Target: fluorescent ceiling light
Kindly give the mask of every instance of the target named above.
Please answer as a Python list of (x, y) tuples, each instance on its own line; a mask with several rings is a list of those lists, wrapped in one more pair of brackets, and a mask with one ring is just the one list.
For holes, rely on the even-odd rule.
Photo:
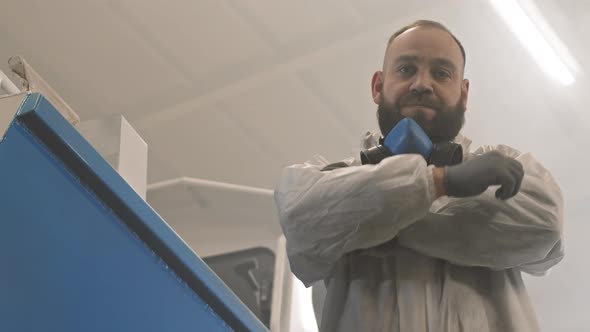
[(560, 58), (556, 51), (551, 46), (537, 28), (531, 19), (525, 12), (516, 0), (490, 0), (492, 5), (509, 26), (513, 32), (527, 49), (531, 55), (548, 75), (565, 85), (571, 85), (574, 81), (574, 77), (568, 68)]

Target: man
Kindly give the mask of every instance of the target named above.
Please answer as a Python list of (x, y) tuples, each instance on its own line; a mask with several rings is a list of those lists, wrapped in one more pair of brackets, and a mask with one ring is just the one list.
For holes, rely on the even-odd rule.
[[(290, 166), (285, 169), (275, 192), (282, 227), (287, 240), (287, 251), (293, 273), (307, 286), (323, 279), (327, 289), (320, 331), (351, 331), (479, 331), (538, 331), (539, 327), (521, 277), (521, 271), (541, 276), (563, 258), (562, 235), (562, 196), (559, 188), (548, 171), (531, 156), (504, 145), (483, 147), (473, 152), (469, 151), (469, 140), (459, 135), (468, 98), (469, 81), (464, 79), (465, 53), (459, 41), (440, 23), (429, 21), (417, 21), (394, 34), (388, 43), (382, 70), (375, 73), (371, 83), (374, 102), (378, 105), (378, 117), (381, 134), (386, 135), (402, 118), (411, 117), (421, 126), (434, 143), (452, 139), (464, 147), (464, 161), (456, 166), (437, 167), (430, 165), (419, 154), (403, 154), (386, 158), (376, 165), (361, 165), (356, 158), (330, 165), (321, 161)], [(375, 136), (368, 136), (366, 141), (375, 143)]]

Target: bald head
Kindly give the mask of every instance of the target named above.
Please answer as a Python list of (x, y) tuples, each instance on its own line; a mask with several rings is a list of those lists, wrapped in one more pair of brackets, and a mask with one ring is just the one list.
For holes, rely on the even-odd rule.
[[(451, 37), (461, 53), (462, 59), (462, 66), (464, 70), (466, 62), (466, 54), (464, 48), (462, 44), (451, 31), (442, 24), (438, 22), (434, 21), (426, 20), (418, 20), (414, 22), (403, 27), (394, 33), (389, 39), (387, 45), (385, 57), (387, 57), (387, 52), (394, 41), (396, 39), (401, 35), (410, 30), (415, 29), (421, 27), (437, 29), (445, 32)], [(384, 66), (387, 64), (384, 58)]]

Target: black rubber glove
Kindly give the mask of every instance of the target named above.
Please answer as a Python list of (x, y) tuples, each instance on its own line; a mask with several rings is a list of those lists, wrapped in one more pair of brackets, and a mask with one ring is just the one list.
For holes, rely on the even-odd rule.
[(519, 190), (524, 174), (524, 170), (522, 164), (513, 158), (507, 157), (496, 151), (492, 151), (470, 159), (458, 165), (445, 167), (445, 180), (444, 180), (446, 192), (448, 196), (459, 197), (468, 197), (478, 195), (482, 193), (491, 185), (502, 185), (496, 192), (496, 198), (505, 200), (517, 194)]

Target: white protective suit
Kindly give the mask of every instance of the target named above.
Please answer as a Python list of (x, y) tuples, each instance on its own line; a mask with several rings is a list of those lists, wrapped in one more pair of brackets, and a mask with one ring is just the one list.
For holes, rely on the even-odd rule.
[[(327, 288), (320, 331), (396, 332), (525, 331), (539, 331), (538, 323), (521, 277), (521, 271), (536, 275), (543, 275), (563, 258), (562, 234), (563, 204), (561, 191), (549, 172), (528, 153), (521, 153), (507, 146), (485, 147), (469, 153), (469, 140), (460, 136), (455, 140), (463, 145), (465, 160), (494, 149), (521, 162), (525, 171), (519, 194), (505, 201), (495, 198), (496, 185), (479, 196), (467, 198), (436, 197), (431, 169), (420, 155), (400, 155), (387, 158), (377, 165), (362, 165), (354, 158), (344, 161), (350, 166), (322, 172), (327, 163), (319, 158), (315, 161), (288, 167), (284, 170), (275, 192), (281, 225), (287, 241), (287, 251), (292, 271), (307, 287), (322, 279)], [(374, 142), (376, 136), (367, 136)]]

